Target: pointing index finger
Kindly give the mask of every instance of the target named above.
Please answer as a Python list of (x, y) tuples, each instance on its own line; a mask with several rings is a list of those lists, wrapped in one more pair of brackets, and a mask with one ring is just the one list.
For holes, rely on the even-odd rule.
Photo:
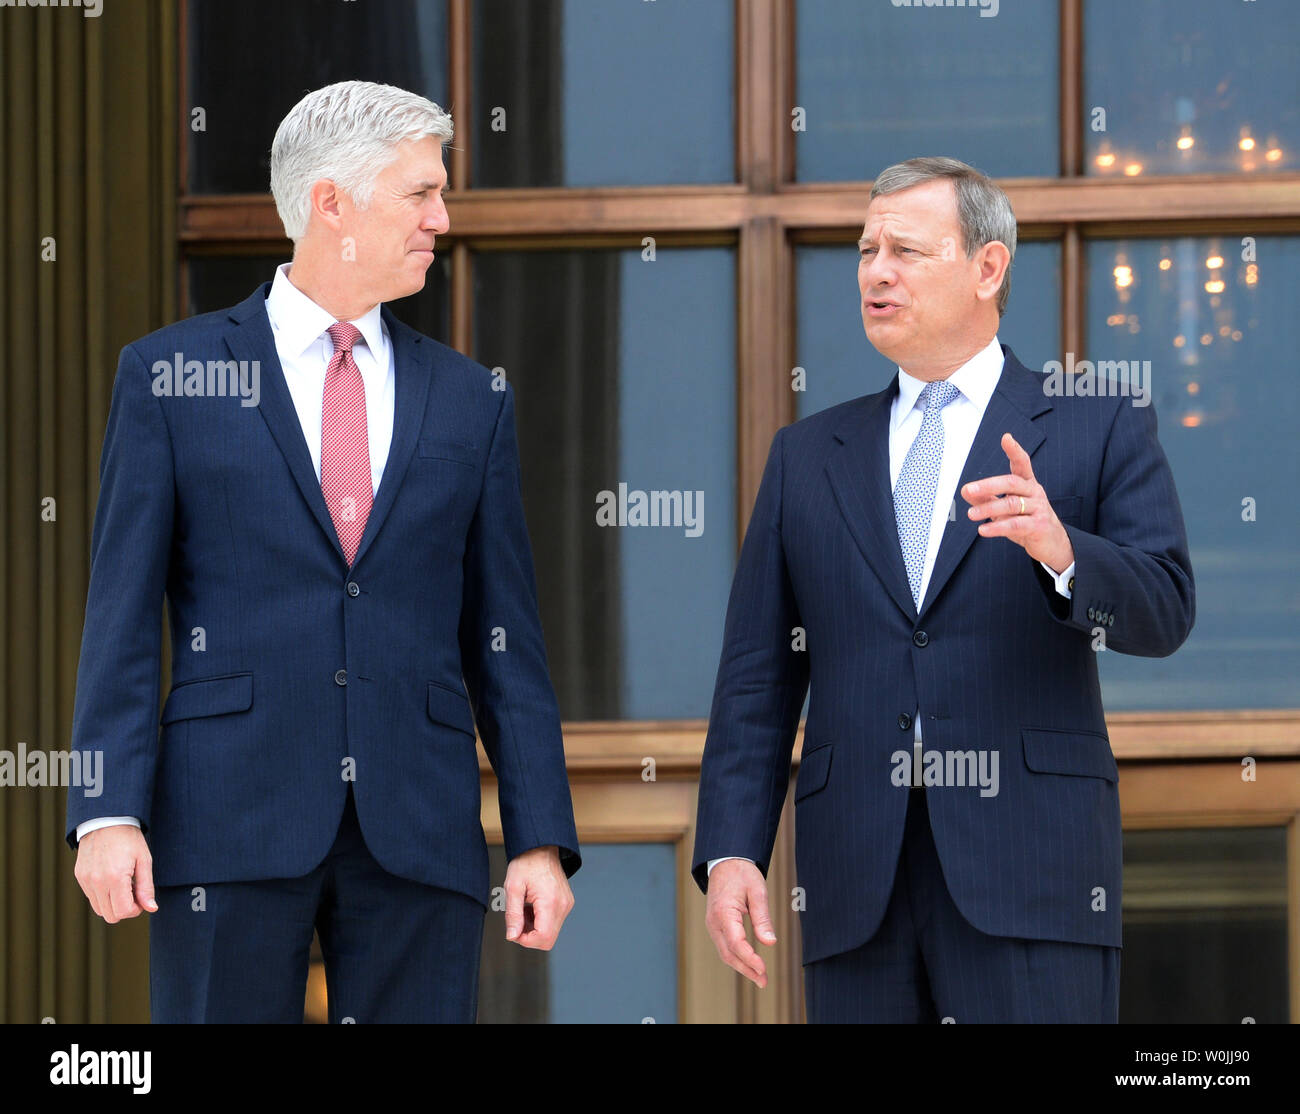
[(1007, 432), (1003, 436), (1001, 444), (1008, 457), (1011, 467), (1012, 473), (1024, 479), (1032, 481), (1034, 477), (1031, 463), (1028, 455), (1011, 434)]

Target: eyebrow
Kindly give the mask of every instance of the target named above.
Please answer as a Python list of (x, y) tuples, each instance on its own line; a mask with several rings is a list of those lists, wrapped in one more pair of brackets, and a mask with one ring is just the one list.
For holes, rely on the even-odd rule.
[[(901, 241), (905, 243), (916, 244), (925, 244), (925, 239), (916, 233), (908, 232), (904, 232), (889, 238), (895, 242)], [(857, 241), (857, 245), (860, 249), (866, 246), (875, 245), (879, 242), (874, 238), (863, 236)]]
[(411, 192), (424, 192), (433, 189), (446, 188), (446, 183), (444, 182), (441, 187), (438, 183), (431, 181), (425, 181), (415, 184), (412, 188)]

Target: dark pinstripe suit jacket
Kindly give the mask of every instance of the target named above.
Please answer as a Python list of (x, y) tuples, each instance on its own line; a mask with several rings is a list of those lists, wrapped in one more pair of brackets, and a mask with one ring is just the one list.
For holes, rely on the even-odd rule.
[[(488, 856), (482, 827), (475, 723), (497, 774), (506, 853), (558, 844), (567, 872), (580, 862), (556, 702), (548, 675), (520, 491), (512, 390), (494, 391), (490, 371), (381, 312), (393, 345), (396, 408), (390, 451), (354, 564), (347, 567), (278, 359), (265, 306), (268, 282), (238, 306), (174, 324), (129, 345), (122, 351), (106, 433), (73, 726), (73, 748), (104, 751), (104, 793), (96, 799), (73, 787), (68, 793), (68, 841), (80, 820), (131, 814), (145, 823), (158, 885), (296, 877), (319, 865), (335, 838), (346, 802), (345, 759), (352, 759), (357, 814), (370, 852), (391, 873), (488, 901)], [(247, 407), (236, 397), (155, 397), (151, 369), (180, 352), (184, 359), (259, 361), (261, 404)], [(161, 607), (166, 594), (173, 645), (172, 686), (158, 727)], [(505, 628), (508, 650), (494, 653), (492, 628)], [(201, 626), (207, 645), (198, 650), (191, 632)]]
[[(788, 784), (793, 741), (805, 694), (811, 691), (796, 799), (796, 850), (804, 963), (852, 949), (872, 937), (886, 910), (900, 848), (908, 789), (895, 784), (893, 754), (912, 749), (911, 715), (919, 706), (926, 750), (998, 756), (997, 795), (950, 784), (928, 790), (934, 837), (953, 899), (969, 922), (986, 933), (1119, 946), (1121, 934), (1121, 830), (1116, 765), (1106, 732), (1094, 646), (1103, 636), (1106, 652), (1165, 657), (1185, 640), (1194, 622), (1194, 589), (1181, 510), (1152, 410), (1123, 397), (1048, 397), (1043, 375), (1027, 370), (1004, 345), (1005, 364), (962, 471), (960, 484), (1010, 471), (999, 439), (1008, 430), (1024, 448), (1072, 543), (1077, 564), (1072, 599), (1061, 598), (1036, 561), (1007, 539), (979, 537), (962, 498), (946, 528), (919, 616), (911, 596), (896, 531), (889, 472), (888, 425), (896, 385), (798, 421), (775, 436), (734, 579), (702, 768), (693, 873), (704, 889), (708, 859), (733, 854), (753, 858), (766, 873)], [(799, 626), (806, 632), (806, 650), (792, 649)]]

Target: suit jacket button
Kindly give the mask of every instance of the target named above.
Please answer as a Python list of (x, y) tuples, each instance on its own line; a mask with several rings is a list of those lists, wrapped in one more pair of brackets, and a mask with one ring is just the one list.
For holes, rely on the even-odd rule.
[(1107, 626), (1113, 626), (1114, 622), (1114, 614), (1109, 614), (1107, 620)]
[(1094, 608), (1090, 607), (1087, 612), (1087, 616), (1089, 620), (1095, 620), (1096, 616)]
[(346, 589), (347, 595), (354, 598), (359, 595), (360, 591), (359, 586), (356, 582), (352, 581), (347, 583)]
[(335, 672), (334, 679), (336, 684), (341, 687), (347, 686), (347, 675), (346, 670), (341, 669)]
[(927, 633), (923, 630), (919, 630), (913, 633), (912, 640), (915, 646), (922, 648), (928, 645), (929, 639)]
[(901, 730), (906, 730), (912, 726), (912, 718), (910, 714), (906, 713), (901, 713), (898, 717), (898, 725)]

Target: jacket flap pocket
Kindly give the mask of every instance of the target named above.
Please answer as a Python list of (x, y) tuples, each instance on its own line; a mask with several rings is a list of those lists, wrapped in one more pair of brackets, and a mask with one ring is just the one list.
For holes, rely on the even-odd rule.
[(477, 452), (472, 444), (438, 438), (429, 437), (420, 439), (418, 446), (418, 454), (420, 458), (442, 459), (454, 461), (472, 466), (477, 463)]
[(1118, 768), (1107, 737), (1103, 734), (1065, 730), (1023, 728), (1021, 732), (1025, 762), (1028, 768), (1037, 772), (1098, 777), (1114, 783), (1118, 782)]
[(172, 689), (165, 703), (161, 720), (164, 725), (179, 720), (245, 711), (251, 707), (253, 695), (253, 673), (246, 672), (232, 675), (183, 682)]
[(824, 787), (828, 777), (833, 747), (831, 743), (820, 743), (810, 750), (805, 750), (801, 756), (796, 783), (795, 798), (796, 802)]
[(463, 731), (471, 737), (475, 737), (475, 727), (472, 713), (466, 696), (431, 681), (428, 685), (427, 709), (429, 718), (435, 722)]
[(1076, 524), (1080, 521), (1082, 499), (1078, 496), (1067, 495), (1054, 498), (1049, 497), (1049, 502), (1054, 512), (1061, 521)]

